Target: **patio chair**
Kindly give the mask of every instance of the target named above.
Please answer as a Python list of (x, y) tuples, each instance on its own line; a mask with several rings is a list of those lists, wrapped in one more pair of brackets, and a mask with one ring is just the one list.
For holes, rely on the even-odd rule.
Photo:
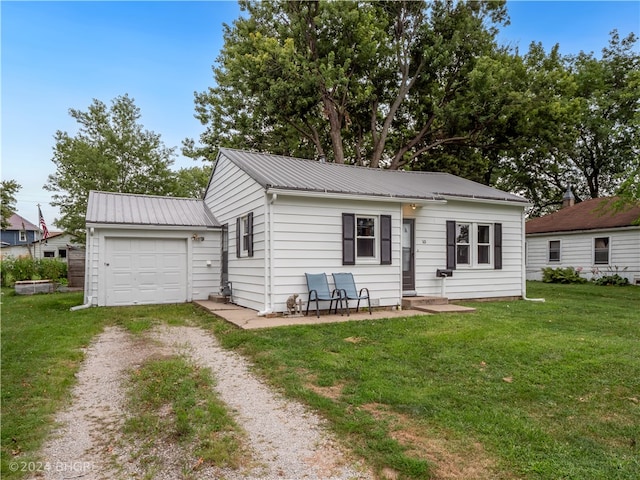
[(335, 288), (341, 292), (341, 296), (346, 299), (347, 314), (349, 314), (348, 300), (356, 300), (358, 301), (356, 309), (356, 314), (359, 310), (360, 300), (367, 300), (368, 308), (370, 314), (372, 313), (370, 301), (370, 297), (368, 288), (364, 287), (358, 293), (352, 273), (334, 273), (332, 274), (335, 284)]
[(341, 315), (343, 315), (344, 310), (342, 293), (335, 288), (332, 293), (329, 288), (327, 277), (325, 273), (315, 274), (305, 273), (309, 294), (306, 311), (306, 315), (308, 315), (310, 305), (312, 301), (316, 301), (316, 314), (319, 319), (319, 301), (330, 301), (329, 313), (331, 313), (334, 300), (336, 303), (335, 310), (337, 311), (338, 302), (340, 303)]

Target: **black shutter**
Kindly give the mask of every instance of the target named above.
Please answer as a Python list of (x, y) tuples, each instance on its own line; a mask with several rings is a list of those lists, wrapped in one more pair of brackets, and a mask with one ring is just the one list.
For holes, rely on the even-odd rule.
[(456, 221), (446, 221), (446, 269), (456, 269)]
[(241, 253), (241, 218), (237, 218), (236, 223), (236, 257), (240, 259)]
[(248, 242), (247, 249), (248, 255), (249, 257), (253, 257), (254, 252), (253, 237), (253, 212), (249, 212), (248, 217), (248, 230), (247, 234)]
[(342, 213), (342, 242), (343, 246), (342, 265), (355, 265), (355, 214)]
[(392, 265), (392, 224), (390, 215), (380, 215), (380, 265)]
[(495, 223), (494, 226), (494, 269), (502, 269), (502, 223)]

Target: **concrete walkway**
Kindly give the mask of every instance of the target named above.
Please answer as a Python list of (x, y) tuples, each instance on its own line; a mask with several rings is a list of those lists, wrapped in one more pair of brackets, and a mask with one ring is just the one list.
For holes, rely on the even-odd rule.
[[(203, 301), (194, 301), (194, 303), (215, 315), (243, 329), (251, 329), (270, 328), (282, 326), (322, 324), (351, 321), (357, 321), (431, 315), (436, 312), (429, 313), (424, 311), (412, 310), (384, 310), (374, 311), (370, 315), (366, 309), (357, 313), (353, 309), (349, 316), (345, 315), (321, 313), (319, 318), (310, 311), (308, 316), (275, 316), (271, 317), (259, 316), (255, 310), (250, 309), (231, 304), (220, 303), (205, 300)], [(447, 312), (451, 312), (453, 307), (459, 307), (454, 305), (443, 305)]]

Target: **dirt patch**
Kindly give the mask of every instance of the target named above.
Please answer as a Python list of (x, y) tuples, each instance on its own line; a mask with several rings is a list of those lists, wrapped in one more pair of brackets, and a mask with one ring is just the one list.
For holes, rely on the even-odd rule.
[(482, 445), (477, 442), (463, 445), (445, 432), (429, 428), (423, 425), (416, 424), (415, 420), (396, 412), (390, 412), (385, 405), (377, 404), (368, 404), (361, 407), (378, 419), (388, 423), (391, 437), (407, 448), (407, 455), (428, 460), (431, 473), (431, 480), (501, 479), (513, 478), (511, 476), (497, 470), (495, 462), (485, 451)]

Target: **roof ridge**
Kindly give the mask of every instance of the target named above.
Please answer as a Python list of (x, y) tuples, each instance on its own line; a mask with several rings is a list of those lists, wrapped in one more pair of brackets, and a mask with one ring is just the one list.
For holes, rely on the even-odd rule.
[(110, 192), (99, 190), (91, 190), (90, 193), (95, 193), (109, 195), (130, 196), (141, 197), (162, 198), (178, 200), (185, 200), (204, 201), (200, 198), (186, 197), (180, 197), (165, 195), (143, 194), (132, 193), (118, 192)]
[[(295, 157), (290, 155), (275, 154), (267, 152), (255, 151), (226, 147), (219, 147), (220, 151), (226, 150), (246, 154), (253, 154), (262, 155), (270, 157), (277, 157), (302, 162), (308, 162), (316, 164), (323, 164), (333, 166), (340, 168), (346, 168), (365, 169), (369, 171), (377, 171), (402, 174), (415, 174), (422, 175), (426, 174), (433, 175), (456, 176), (447, 172), (421, 171), (385, 168), (381, 167), (374, 168), (366, 166), (346, 163), (327, 162), (306, 158)], [(474, 181), (461, 177), (457, 177), (469, 181)]]

